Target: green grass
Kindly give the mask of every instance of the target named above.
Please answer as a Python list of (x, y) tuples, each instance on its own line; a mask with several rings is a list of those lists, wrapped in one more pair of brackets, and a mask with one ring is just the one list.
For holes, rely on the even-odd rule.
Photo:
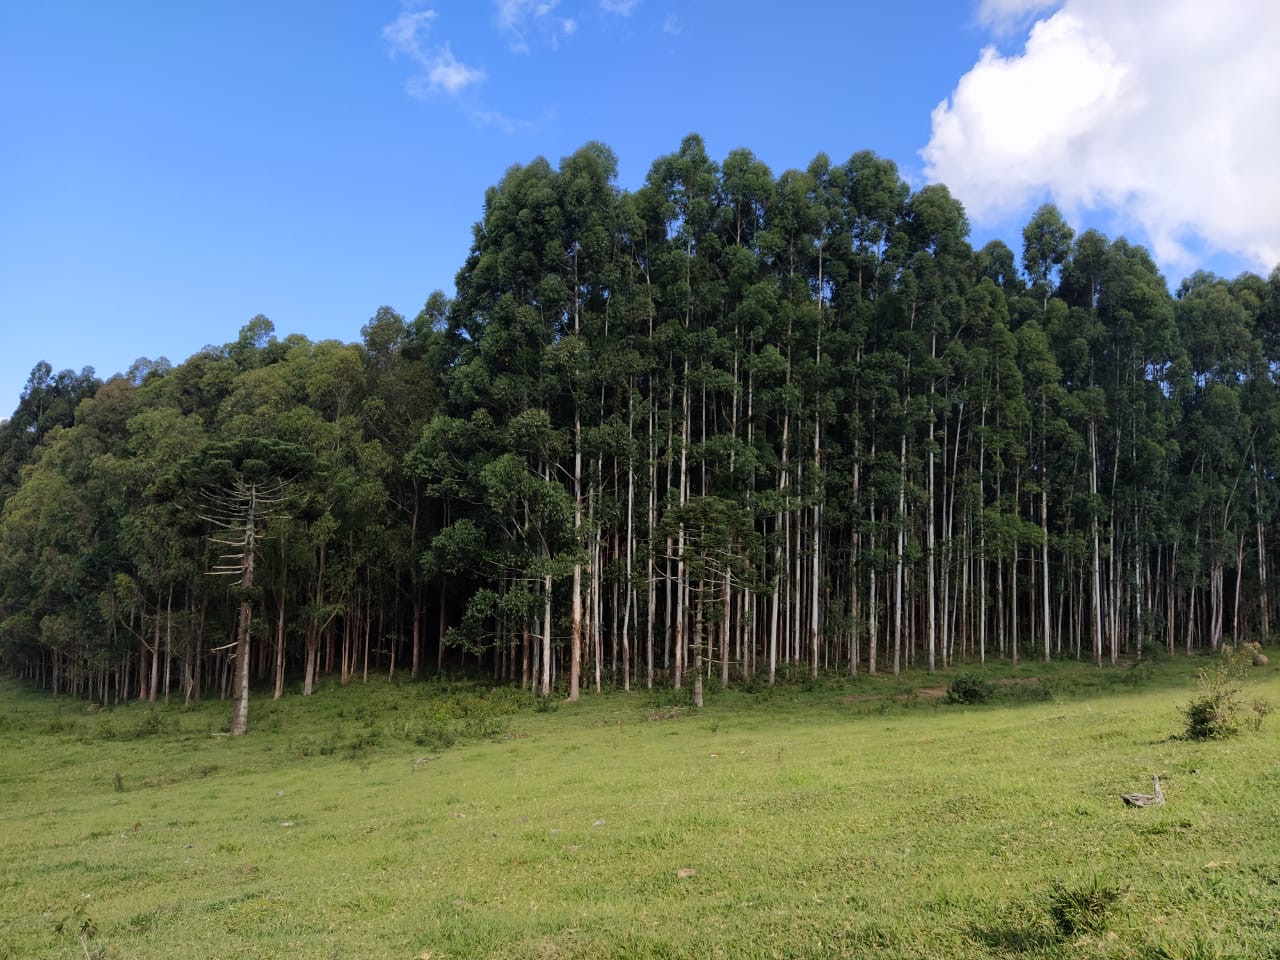
[[(670, 692), (610, 694), (540, 712), (525, 694), (464, 684), (324, 686), (311, 699), (254, 700), (248, 738), (223, 736), (226, 705), (123, 707), (95, 712), (0, 683), (0, 958), (366, 958), (545, 957), (1280, 958), (1280, 723), (1226, 742), (1177, 740), (1197, 661), (1112, 670), (1071, 664), (992, 666), (997, 698), (987, 705), (953, 705), (937, 694), (959, 672), (793, 685), (761, 693), (709, 692), (706, 708), (695, 712)], [(1117, 794), (1149, 789), (1151, 773), (1160, 773), (1168, 801), (1162, 808), (1128, 809)], [(1255, 669), (1249, 696), (1280, 696), (1280, 667)]]

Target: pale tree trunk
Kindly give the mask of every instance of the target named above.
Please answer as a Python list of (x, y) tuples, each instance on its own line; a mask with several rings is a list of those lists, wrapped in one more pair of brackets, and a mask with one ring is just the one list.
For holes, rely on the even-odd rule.
[(1258, 583), (1262, 638), (1263, 643), (1270, 641), (1269, 605), (1267, 575), (1267, 557), (1265, 547), (1264, 527), (1259, 488), (1258, 471), (1259, 470), (1255, 454), (1252, 475), (1255, 498), (1255, 527), (1258, 563)]
[(601, 529), (598, 519), (593, 518), (592, 525), (594, 540), (594, 548), (592, 556), (591, 581), (592, 618), (590, 625), (590, 634), (593, 640), (594, 658), (594, 689), (597, 694), (602, 690), (602, 680), (601, 673), (603, 657), (602, 627), (603, 621), (601, 579), (601, 568), (602, 550)]
[(411, 669), (410, 678), (416, 680), (419, 676), (421, 664), (421, 621), (422, 605), (420, 583), (420, 570), (418, 566), (417, 533), (419, 510), (418, 478), (412, 480), (413, 498), (413, 509), (411, 515), (410, 535), (411, 555), (410, 585), (412, 610), (411, 641)]
[[(820, 589), (820, 503), (816, 501), (812, 508), (810, 608), (810, 620), (809, 624), (811, 667), (810, 674), (815, 680), (818, 675), (820, 637), (819, 633)], [(821, 473), (820, 430), (820, 420), (815, 412), (813, 451), (815, 474), (817, 478), (818, 492), (815, 496), (820, 500), (822, 477)]]
[(702, 582), (698, 584), (697, 598), (695, 605), (694, 648), (694, 686), (693, 695), (695, 707), (701, 708), (704, 704), (702, 666), (704, 611), (704, 603), (702, 597)]
[(1040, 516), (1042, 536), (1042, 584), (1044, 660), (1048, 662), (1051, 658), (1052, 629), (1051, 624), (1050, 573), (1048, 524), (1047, 465), (1042, 463)]
[[(936, 670), (937, 624), (937, 605), (936, 598), (937, 584), (936, 561), (935, 496), (935, 460), (934, 447), (935, 429), (933, 411), (934, 388), (931, 382), (929, 415), (927, 469), (927, 509), (928, 515), (926, 529), (927, 597), (927, 661), (930, 674)], [(936, 333), (931, 342), (931, 357), (936, 351)]]
[(979, 499), (977, 520), (979, 533), (979, 545), (977, 556), (979, 587), (977, 606), (978, 631), (980, 664), (985, 664), (987, 625), (988, 621), (987, 606), (987, 572), (988, 566), (985, 547), (985, 523), (983, 517), (985, 506), (985, 447), (987, 408), (985, 404), (982, 409), (981, 422), (982, 431), (980, 435), (978, 480), (979, 488)]
[(1237, 538), (1236, 565), (1236, 578), (1232, 617), (1233, 631), (1233, 642), (1239, 644), (1243, 640), (1240, 628), (1240, 619), (1241, 595), (1243, 583), (1244, 536), (1240, 534)]
[[(857, 586), (858, 582), (857, 572), (860, 559), (860, 534), (856, 522), (851, 527), (850, 541), (851, 557), (849, 576), (850, 642), (849, 657), (850, 676), (856, 676), (858, 672), (859, 648), (859, 614)], [(860, 494), (860, 460), (856, 449), (852, 480), (853, 503), (858, 503)]]
[(1134, 618), (1136, 657), (1141, 659), (1145, 635), (1145, 579), (1143, 575), (1143, 554), (1141, 530), (1138, 510), (1135, 504), (1133, 524), (1134, 560), (1133, 566), (1134, 582), (1133, 588), (1135, 609)]
[(730, 573), (726, 571), (723, 578), (722, 599), (724, 610), (724, 617), (721, 626), (720, 640), (721, 680), (722, 689), (728, 687), (729, 681), (729, 647), (731, 624), (730, 612), (732, 595), (732, 586)]
[(278, 601), (273, 700), (279, 700), (282, 696), (284, 687), (286, 624), (286, 596), (288, 577), (287, 551), (282, 537), (281, 544), (281, 561), (282, 565), (280, 594)]
[(542, 652), (541, 663), (540, 694), (544, 697), (549, 697), (551, 690), (551, 660), (552, 650), (551, 637), (552, 615), (552, 577), (548, 575), (543, 578), (544, 596), (544, 607), (542, 625), (541, 648)]
[[(680, 689), (685, 665), (686, 643), (685, 625), (686, 619), (685, 609), (688, 601), (688, 591), (684, 558), (686, 532), (683, 522), (678, 526), (676, 549), (676, 589), (674, 647), (674, 689)], [(687, 456), (690, 439), (690, 407), (688, 387), (689, 364), (686, 358), (684, 370), (684, 386), (682, 390), (682, 420), (679, 468), (679, 502), (682, 506), (689, 501), (689, 485)]]
[(233, 705), (230, 726), (230, 735), (237, 736), (245, 734), (248, 729), (250, 655), (252, 607), (247, 593), (253, 588), (254, 570), (255, 506), (251, 498), (244, 530), (244, 570), (240, 585), (244, 590), (240, 604), (233, 685)]
[(783, 615), (781, 601), (782, 595), (784, 560), (784, 507), (788, 482), (788, 453), (789, 413), (784, 413), (782, 435), (781, 466), (778, 486), (779, 494), (779, 504), (774, 523), (775, 534), (774, 591), (771, 616), (769, 651), (769, 672), (768, 681), (770, 686), (774, 685), (776, 679), (781, 623)]
[(159, 683), (159, 670), (161, 639), (161, 624), (162, 620), (159, 594), (157, 593), (155, 612), (153, 623), (153, 636), (151, 648), (150, 675), (148, 691), (148, 702), (156, 703)]
[[(1092, 603), (1093, 653), (1097, 666), (1102, 667), (1102, 613), (1100, 539), (1096, 512), (1091, 512), (1092, 558)], [(1091, 419), (1089, 427), (1090, 471), (1090, 492), (1095, 501), (1098, 494), (1096, 423)]]
[(907, 441), (905, 428), (900, 441), (900, 466), (897, 523), (897, 550), (895, 580), (895, 599), (893, 672), (895, 676), (900, 673), (903, 636), (904, 636), (904, 605), (905, 575), (904, 563), (906, 518), (905, 491)]
[[(815, 501), (812, 511), (810, 607), (810, 621), (809, 626), (811, 663), (810, 674), (813, 679), (818, 677), (820, 636), (819, 631), (820, 590), (820, 526), (823, 485), (820, 436), (821, 432), (821, 413), (815, 396), (813, 442), (813, 463), (815, 478)], [(815, 369), (820, 369), (821, 361), (823, 309), (825, 293), (823, 287), (823, 249), (820, 244), (818, 263), (818, 314), (815, 347)]]
[[(873, 565), (869, 573), (869, 582), (867, 612), (868, 634), (868, 672), (872, 675), (877, 674), (878, 622), (877, 597), (877, 574)], [(877, 538), (874, 531), (875, 517), (875, 507), (873, 503), (870, 508), (870, 516), (873, 528), (870, 538), (870, 552), (874, 562)]]
[[(568, 701), (579, 700), (579, 694), (583, 619), (582, 588), (582, 564), (580, 560), (574, 560), (571, 602), (571, 640)], [(580, 538), (583, 518), (582, 513), (582, 457), (580, 417), (575, 413), (574, 435), (575, 439), (574, 466), (574, 532), (576, 550), (581, 548)]]
[(647, 518), (647, 526), (650, 548), (646, 550), (646, 590), (647, 600), (646, 613), (646, 666), (645, 683), (646, 689), (653, 689), (655, 664), (655, 620), (657, 612), (657, 582), (656, 563), (652, 546), (652, 539), (656, 524), (657, 484), (658, 479), (657, 464), (657, 446), (655, 417), (656, 413), (651, 396), (649, 414), (649, 440), (650, 476)]
[[(633, 530), (634, 508), (634, 465), (632, 453), (629, 445), (627, 467), (627, 508), (625, 556), (624, 607), (621, 636), (622, 650), (623, 691), (630, 690), (631, 669), (630, 628), (634, 595), (632, 580), (632, 572), (634, 549)], [(634, 396), (629, 396), (628, 441), (633, 441), (634, 405)]]
[[(319, 646), (321, 637), (322, 628), (319, 622), (314, 620), (308, 626), (306, 642), (306, 656), (304, 674), (303, 696), (308, 696), (312, 694), (318, 667)], [(324, 575), (327, 550), (326, 544), (321, 543), (315, 585), (313, 593), (313, 604), (317, 609), (324, 604)]]
[(172, 610), (173, 588), (171, 584), (168, 591), (165, 624), (165, 652), (163, 685), (164, 691), (164, 700), (167, 705), (170, 698), (170, 684), (172, 672), (172, 662), (173, 646), (172, 639), (173, 623)]

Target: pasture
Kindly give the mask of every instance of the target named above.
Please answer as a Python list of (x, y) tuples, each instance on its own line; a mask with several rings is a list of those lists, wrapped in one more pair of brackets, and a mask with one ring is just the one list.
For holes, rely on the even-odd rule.
[[(998, 696), (988, 705), (953, 705), (937, 694), (955, 674), (824, 680), (749, 692), (709, 690), (702, 711), (670, 691), (616, 692), (538, 707), (531, 695), (474, 681), (321, 685), (314, 697), (254, 698), (248, 737), (225, 736), (226, 703), (93, 708), (0, 682), (0, 958), (269, 958), (393, 960), (424, 958), (1197, 958), (1280, 957), (1280, 722), (1226, 741), (1178, 740), (1198, 658), (1109, 669), (1069, 663), (992, 666)], [(1120, 792), (1151, 789), (1151, 774), (1161, 775), (1167, 804), (1136, 811), (1120, 804)], [(1280, 699), (1280, 668), (1254, 669), (1247, 696)]]

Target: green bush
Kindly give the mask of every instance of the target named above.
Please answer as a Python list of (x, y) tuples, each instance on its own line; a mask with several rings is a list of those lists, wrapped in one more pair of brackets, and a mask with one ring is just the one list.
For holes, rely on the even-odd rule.
[(507, 733), (509, 726), (508, 718), (493, 716), (479, 716), (469, 718), (461, 722), (457, 727), (460, 739), (489, 740), (499, 739)]
[(1246, 705), (1243, 696), (1245, 678), (1253, 663), (1254, 651), (1247, 646), (1237, 649), (1226, 645), (1211, 666), (1201, 667), (1196, 677), (1197, 695), (1182, 709), (1185, 720), (1184, 737), (1191, 740), (1225, 739), (1235, 736), (1244, 729), (1258, 729), (1266, 715), (1270, 712), (1270, 705), (1262, 699)]
[(976, 674), (961, 674), (952, 680), (948, 687), (947, 694), (948, 703), (965, 704), (987, 703), (994, 697), (994, 685)]
[(427, 748), (433, 751), (441, 751), (454, 746), (457, 742), (457, 736), (451, 723), (441, 715), (437, 714), (428, 718), (417, 731), (414, 739), (416, 744)]
[(149, 706), (141, 716), (136, 718), (135, 722), (121, 732), (121, 738), (128, 740), (141, 739), (168, 733), (171, 725), (163, 712), (153, 706)]

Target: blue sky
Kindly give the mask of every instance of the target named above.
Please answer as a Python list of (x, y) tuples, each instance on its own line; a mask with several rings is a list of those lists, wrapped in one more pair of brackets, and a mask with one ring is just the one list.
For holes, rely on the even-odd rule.
[[(1270, 57), (1280, 46), (1280, 22), (1271, 0), (1222, 0), (1213, 31), (1197, 21), (1198, 0), (977, 0), (768, 4), (742, 0), (470, 0), (327, 2), (116, 3), (7, 1), (0, 9), (0, 413), (11, 411), (36, 360), (110, 376), (143, 355), (180, 362), (206, 343), (226, 343), (255, 313), (270, 316), (279, 332), (352, 341), (381, 304), (412, 317), (436, 287), (450, 293), (486, 190), (512, 164), (543, 155), (555, 162), (590, 139), (605, 141), (619, 154), (621, 186), (638, 187), (652, 161), (698, 131), (714, 158), (746, 145), (777, 172), (805, 165), (821, 150), (838, 162), (865, 148), (895, 160), (913, 186), (941, 177), (970, 208), (975, 245), (998, 235), (1016, 249), (1027, 213), (1045, 199), (1059, 200), (1072, 223), (1151, 243), (1172, 279), (1203, 262), (1221, 273), (1269, 269), (1280, 256), (1280, 200), (1272, 167), (1280, 101)], [(1196, 107), (1214, 122), (1207, 129), (1185, 121)]]

